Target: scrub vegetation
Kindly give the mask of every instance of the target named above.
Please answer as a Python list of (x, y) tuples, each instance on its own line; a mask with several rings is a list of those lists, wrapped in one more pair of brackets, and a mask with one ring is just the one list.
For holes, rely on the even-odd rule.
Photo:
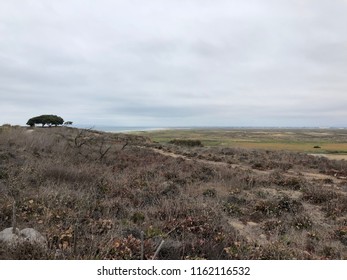
[[(0, 230), (11, 227), (13, 201), (17, 201), (16, 221), (19, 228), (32, 227), (42, 233), (48, 240), (48, 249), (43, 249), (28, 245), (10, 247), (0, 243), (0, 259), (153, 259), (296, 259), (347, 259), (347, 163), (343, 160), (335, 160), (303, 153), (308, 142), (313, 151), (323, 149), (327, 151), (330, 143), (339, 153), (345, 151), (346, 143), (342, 136), (334, 134), (335, 142), (323, 137), (323, 131), (306, 131), (299, 134), (282, 133), (291, 138), (298, 151), (282, 150), (282, 136), (277, 139), (267, 131), (254, 133), (247, 130), (210, 132), (184, 131), (159, 132), (154, 138), (147, 135), (106, 133), (69, 127), (33, 128), (6, 126), (0, 127)], [(262, 149), (260, 138), (273, 141), (271, 147)], [(255, 141), (242, 141), (241, 134)], [(230, 137), (230, 133), (237, 133), (240, 140)], [(177, 141), (181, 139), (194, 141)]]

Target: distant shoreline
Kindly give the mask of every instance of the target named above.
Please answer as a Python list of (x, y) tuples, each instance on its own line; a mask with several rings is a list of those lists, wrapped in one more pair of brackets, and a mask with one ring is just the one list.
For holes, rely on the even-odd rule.
[[(92, 125), (79, 124), (75, 125), (69, 126), (68, 127), (80, 129), (89, 129), (109, 133), (115, 133), (138, 132), (154, 131), (173, 130), (347, 130), (347, 127), (273, 127), (251, 126), (201, 126), (179, 127), (151, 127), (143, 126), (145, 127), (139, 126), (104, 126)], [(13, 125), (7, 124), (13, 126), (21, 126), (27, 128), (31, 128), (24, 125)], [(48, 126), (43, 127), (48, 129)], [(7, 126), (5, 124), (1, 126)], [(37, 127), (42, 127), (38, 125)]]
[(343, 130), (347, 129), (347, 127), (262, 127), (244, 126), (236, 127), (232, 126), (230, 127), (218, 126), (212, 127), (214, 126), (209, 126), (203, 127), (205, 126), (179, 127), (136, 127), (126, 126), (122, 127), (114, 126), (99, 126), (77, 125), (76, 128), (90, 129), (104, 132), (113, 133), (137, 132), (150, 131), (174, 130), (277, 130), (335, 130)]

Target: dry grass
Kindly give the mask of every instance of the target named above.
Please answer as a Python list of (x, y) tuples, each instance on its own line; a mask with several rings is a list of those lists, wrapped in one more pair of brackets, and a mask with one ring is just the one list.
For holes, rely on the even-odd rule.
[(22, 127), (0, 127), (0, 230), (11, 226), (12, 200), (17, 202), (17, 223), (20, 228), (34, 227), (47, 237), (49, 245), (47, 250), (38, 249), (27, 244), (16, 248), (0, 247), (0, 259), (141, 259), (141, 232), (144, 232), (144, 259), (152, 258), (158, 245), (165, 239), (164, 245), (157, 256), (161, 259), (346, 259), (347, 194), (346, 163), (298, 153), (219, 147), (193, 147), (154, 144), (146, 137), (121, 134), (110, 134), (64, 127), (29, 130)]

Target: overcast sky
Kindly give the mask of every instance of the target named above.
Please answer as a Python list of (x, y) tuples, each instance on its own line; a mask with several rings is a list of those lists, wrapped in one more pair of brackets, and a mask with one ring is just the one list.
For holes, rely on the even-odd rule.
[(68, 0), (50, 1), (0, 0), (0, 123), (24, 124), (31, 117), (43, 114), (56, 114), (77, 124), (124, 126), (155, 126), (159, 127), (180, 126), (347, 126), (347, 0), (123, 0)]

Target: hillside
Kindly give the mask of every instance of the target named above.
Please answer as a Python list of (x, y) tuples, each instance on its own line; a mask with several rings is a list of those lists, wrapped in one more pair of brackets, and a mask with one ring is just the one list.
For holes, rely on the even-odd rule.
[(34, 227), (48, 239), (47, 249), (38, 248), (29, 244), (13, 247), (0, 244), (0, 259), (141, 259), (141, 243), (144, 247), (143, 259), (152, 259), (157, 248), (164, 240), (157, 259), (347, 259), (347, 163), (297, 152), (220, 146), (212, 147), (190, 147), (152, 142), (150, 138), (138, 135), (116, 134), (62, 127), (29, 129), (20, 127), (2, 126), (0, 130), (0, 231), (11, 226), (13, 201), (16, 200), (16, 219), (18, 228)]

